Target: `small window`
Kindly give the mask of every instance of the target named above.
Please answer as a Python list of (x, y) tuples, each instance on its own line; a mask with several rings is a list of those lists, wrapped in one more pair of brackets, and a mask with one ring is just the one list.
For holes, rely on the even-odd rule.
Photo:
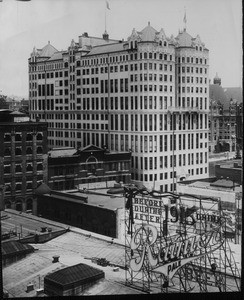
[(26, 141), (32, 141), (33, 136), (32, 135), (31, 133), (28, 133), (26, 137)]
[(42, 135), (43, 134), (39, 133), (37, 135), (37, 140), (42, 140)]
[(27, 147), (26, 152), (26, 154), (32, 154), (32, 148), (31, 147)]
[(32, 165), (31, 164), (27, 164), (27, 169), (26, 167), (27, 172), (30, 171), (34, 170), (33, 169)]
[(37, 169), (38, 171), (43, 170), (43, 165), (41, 164), (37, 164)]
[(15, 155), (22, 155), (22, 151), (20, 147), (19, 149), (18, 146), (15, 150)]
[(15, 141), (21, 141), (22, 140), (21, 135), (22, 134), (16, 134), (15, 137)]
[(15, 170), (15, 172), (21, 172), (22, 170), (22, 169), (21, 165), (16, 165)]
[(42, 147), (37, 147), (37, 154), (41, 154), (43, 151)]
[(11, 152), (9, 148), (6, 148), (4, 151), (4, 156), (11, 156)]
[(11, 140), (11, 135), (9, 134), (5, 134), (4, 137), (4, 141), (6, 142), (10, 142)]

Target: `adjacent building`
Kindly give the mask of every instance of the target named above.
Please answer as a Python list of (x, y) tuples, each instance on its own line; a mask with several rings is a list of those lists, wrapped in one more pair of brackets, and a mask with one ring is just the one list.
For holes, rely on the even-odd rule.
[(114, 238), (123, 239), (125, 229), (124, 224), (124, 214), (125, 200), (122, 194), (120, 195), (111, 195), (107, 194), (108, 189), (103, 188), (94, 190), (90, 189), (86, 191), (86, 190), (54, 191), (37, 196), (37, 214), (45, 218), (83, 229), (89, 231)]
[(131, 179), (131, 152), (110, 152), (106, 149), (103, 149), (93, 145), (91, 145), (81, 149), (77, 150), (71, 147), (53, 148), (48, 154), (48, 183), (50, 188), (54, 190), (69, 190), (74, 189), (80, 185), (87, 188), (92, 184), (98, 187), (105, 186), (109, 187), (109, 182), (113, 181), (126, 183), (130, 183)]
[(208, 71), (209, 67), (209, 52), (198, 35), (194, 38), (184, 29), (175, 37), (166, 35), (163, 29), (156, 30), (149, 23), (141, 32), (133, 29), (127, 40), (111, 40), (106, 32), (102, 38), (89, 36), (87, 32), (80, 36), (78, 42), (72, 41), (67, 50), (59, 51), (49, 43), (41, 49), (34, 48), (29, 59), (29, 85), (30, 115), (32, 120), (39, 119), (48, 123), (48, 137), (49, 147), (64, 147), (84, 148), (92, 144), (101, 148), (105, 147), (111, 152), (132, 152), (132, 180), (142, 182), (146, 187), (169, 191), (175, 190), (176, 178), (199, 178), (208, 177), (208, 137), (209, 87)]
[(34, 210), (33, 203), (35, 196), (35, 190), (40, 182), (47, 182), (47, 161), (48, 157), (47, 152), (47, 123), (41, 122), (33, 122), (29, 120), (29, 117), (22, 113), (4, 109), (0, 111), (0, 185), (3, 185), (5, 190), (5, 207), (15, 209), (19, 211)]
[(80, 263), (72, 266), (67, 267), (49, 274), (44, 277), (44, 293), (49, 296), (76, 296), (80, 295), (89, 287), (93, 285), (105, 277), (105, 272), (97, 268), (92, 267), (88, 265)]
[(210, 130), (209, 135), (209, 152), (215, 152), (238, 151), (242, 149), (243, 123), (243, 101), (242, 99), (243, 95), (242, 88), (238, 87), (234, 88), (225, 88), (221, 86), (221, 78), (216, 74), (212, 84), (210, 84), (209, 96), (210, 98), (209, 126)]

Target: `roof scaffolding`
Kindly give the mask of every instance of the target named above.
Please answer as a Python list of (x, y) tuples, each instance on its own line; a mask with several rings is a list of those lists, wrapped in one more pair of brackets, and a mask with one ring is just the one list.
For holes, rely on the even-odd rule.
[(240, 291), (240, 273), (233, 256), (228, 239), (231, 232), (226, 229), (231, 228), (230, 221), (222, 210), (220, 199), (169, 193), (162, 193), (155, 191), (149, 192), (145, 189), (141, 190), (134, 188), (125, 188), (126, 205), (125, 220), (126, 224), (125, 245), (126, 285), (142, 290), (148, 293), (177, 293), (192, 292), (196, 293), (209, 292), (225, 292)]

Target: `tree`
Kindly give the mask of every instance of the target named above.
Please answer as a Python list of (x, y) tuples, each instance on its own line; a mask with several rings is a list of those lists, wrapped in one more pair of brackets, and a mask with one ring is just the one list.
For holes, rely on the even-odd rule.
[(8, 109), (9, 108), (7, 103), (6, 100), (7, 96), (1, 95), (0, 96), (0, 109)]

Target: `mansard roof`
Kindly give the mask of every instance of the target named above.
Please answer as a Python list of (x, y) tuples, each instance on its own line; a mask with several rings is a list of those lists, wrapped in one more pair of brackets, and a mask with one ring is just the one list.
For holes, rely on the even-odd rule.
[(176, 38), (177, 43), (178, 41), (178, 46), (183, 47), (192, 47), (193, 37), (184, 30), (185, 31), (179, 32), (179, 33), (177, 37)]
[(58, 52), (58, 50), (49, 43), (51, 42), (48, 42), (48, 44), (40, 50), (39, 51), (39, 56), (46, 57), (50, 57), (56, 52)]
[(148, 25), (140, 32), (138, 32), (139, 37), (140, 35), (140, 40), (143, 42), (154, 42), (156, 38), (156, 34), (158, 33), (150, 24), (150, 22), (148, 22)]
[(87, 55), (94, 55), (106, 53), (117, 52), (124, 51), (124, 43), (122, 42), (118, 42), (120, 43), (108, 44), (107, 44), (96, 46), (95, 45)]
[(56, 60), (60, 60), (64, 57), (61, 55), (65, 52), (64, 51), (58, 51), (60, 52), (56, 52), (47, 60), (50, 61)]

